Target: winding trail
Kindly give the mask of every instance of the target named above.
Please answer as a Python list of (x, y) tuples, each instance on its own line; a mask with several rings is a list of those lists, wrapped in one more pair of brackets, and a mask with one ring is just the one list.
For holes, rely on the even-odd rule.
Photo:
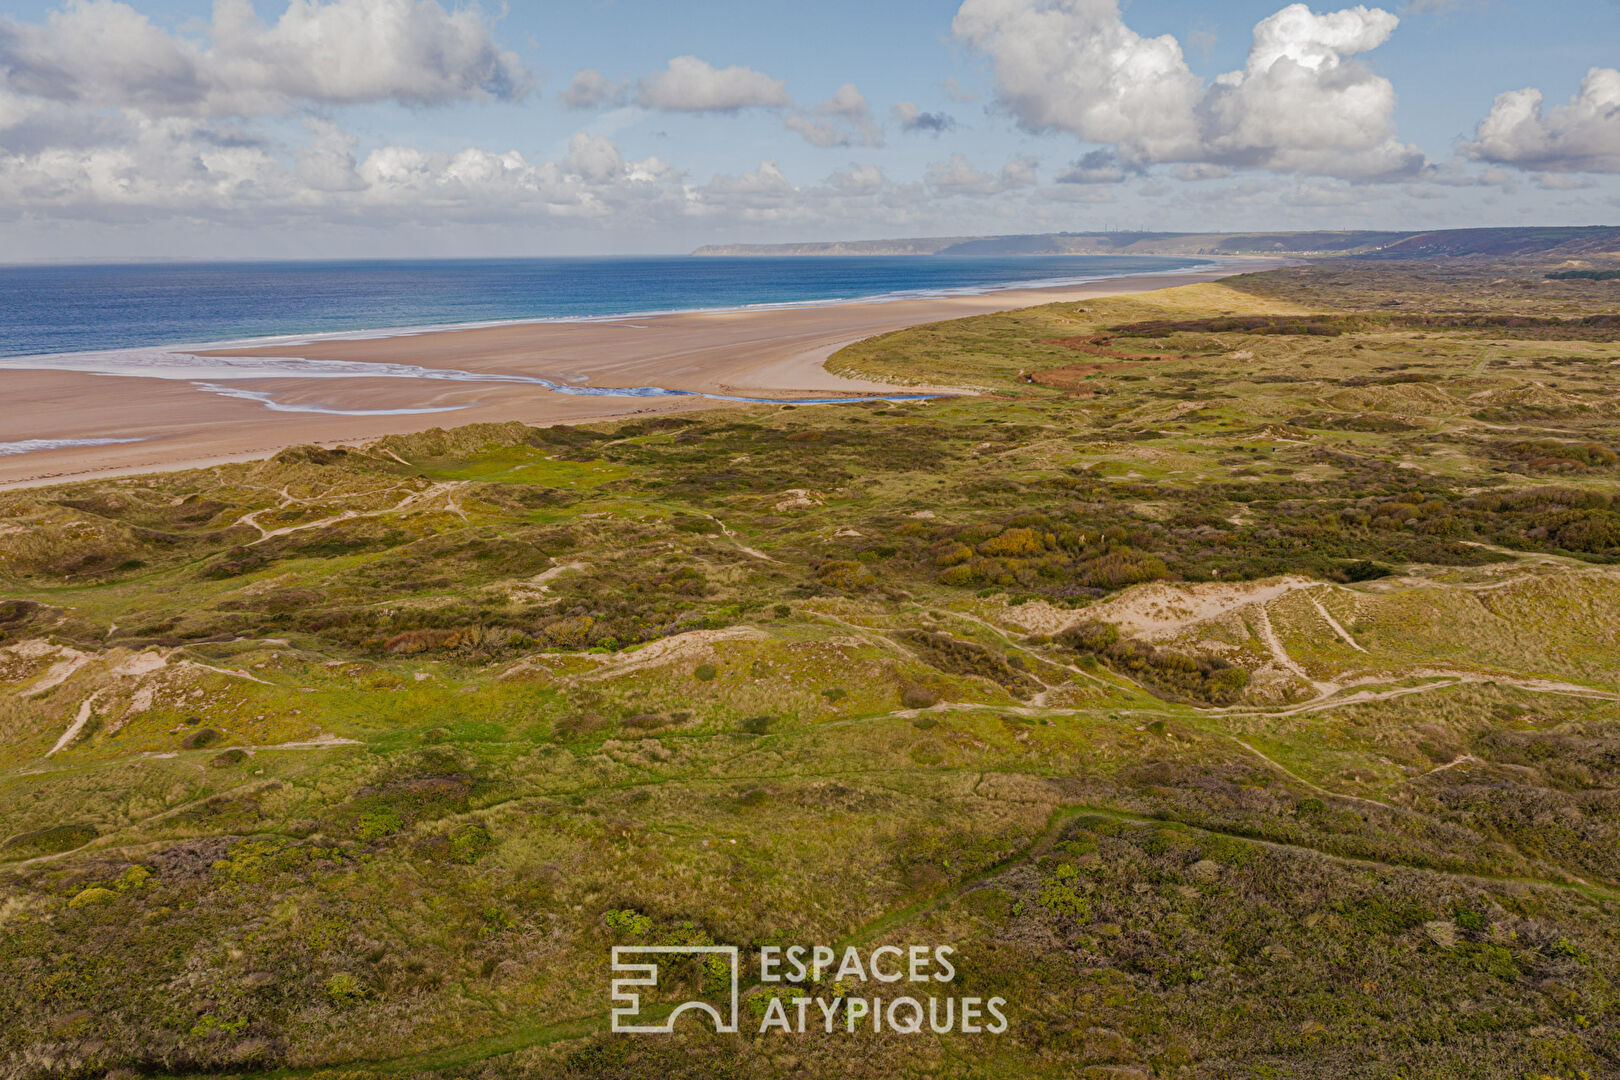
[(51, 757), (71, 744), (83, 729), (91, 717), (94, 703), (100, 691), (89, 695), (80, 705), (74, 720), (45, 755), (45, 757)]
[(1368, 651), (1362, 647), (1326, 608), (1314, 592), (1307, 592), (1307, 597), (1321, 617), (1340, 639), (1352, 648), (1359, 652), (1365, 653)]
[(731, 540), (739, 550), (753, 558), (781, 565), (781, 561), (755, 548), (743, 544), (739, 538), (737, 533), (729, 527), (720, 519), (714, 515), (705, 513), (703, 516), (707, 517), (717, 525), (724, 536)]

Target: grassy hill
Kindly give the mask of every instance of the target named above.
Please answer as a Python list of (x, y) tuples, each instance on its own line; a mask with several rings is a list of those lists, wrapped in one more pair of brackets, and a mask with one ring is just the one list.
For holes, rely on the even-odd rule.
[[(292, 449), (260, 462), (0, 494), (0, 1076), (190, 1075), (364, 1077), (1596, 1077), (1620, 1071), (1615, 922), (1620, 913), (1620, 343), (1609, 281), (1547, 280), (1548, 265), (1330, 264), (1139, 296), (1042, 307), (902, 331), (844, 349), (831, 366), (870, 378), (962, 386), (973, 393), (926, 403), (750, 408), (566, 429), (489, 425), (385, 439), (365, 447)], [(756, 1033), (775, 988), (756, 984), (756, 949), (790, 943), (956, 947), (954, 994), (1007, 998), (1006, 1034)], [(741, 1034), (608, 1035), (610, 948), (646, 944), (738, 944), (745, 955)], [(679, 973), (700, 994), (712, 972)]]

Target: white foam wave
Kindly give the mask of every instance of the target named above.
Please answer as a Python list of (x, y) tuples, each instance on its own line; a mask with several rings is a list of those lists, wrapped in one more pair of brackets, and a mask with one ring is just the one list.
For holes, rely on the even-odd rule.
[(79, 439), (29, 439), (7, 442), (0, 442), (0, 456), (8, 456), (48, 450), (139, 442), (145, 440), (138, 438), (83, 438)]

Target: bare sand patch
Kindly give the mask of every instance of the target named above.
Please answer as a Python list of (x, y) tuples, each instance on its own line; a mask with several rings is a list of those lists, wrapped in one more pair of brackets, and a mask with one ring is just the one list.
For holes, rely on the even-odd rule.
[(656, 640), (633, 652), (621, 654), (607, 665), (586, 677), (590, 679), (621, 676), (629, 672), (711, 654), (711, 645), (719, 641), (764, 640), (768, 635), (754, 627), (739, 626), (722, 629), (692, 631)]

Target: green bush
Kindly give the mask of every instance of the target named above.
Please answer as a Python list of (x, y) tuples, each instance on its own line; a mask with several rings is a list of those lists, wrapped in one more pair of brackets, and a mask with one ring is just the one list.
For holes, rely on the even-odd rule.
[(604, 913), (604, 922), (610, 930), (629, 936), (636, 937), (644, 935), (650, 931), (653, 924), (651, 918), (632, 909), (611, 909)]
[(68, 905), (71, 909), (104, 902), (115, 898), (117, 894), (114, 890), (99, 886), (91, 886), (84, 889), (71, 898)]
[(1090, 906), (1086, 898), (1077, 893), (1071, 885), (1055, 878), (1046, 881), (1042, 886), (1036, 898), (1039, 904), (1056, 914), (1077, 919), (1084, 919), (1089, 914)]
[(346, 972), (340, 972), (330, 977), (324, 985), (324, 993), (332, 1003), (340, 1007), (348, 1007), (358, 1003), (368, 997), (368, 991), (364, 984), (355, 976)]
[(355, 822), (356, 836), (363, 841), (371, 841), (396, 832), (404, 825), (402, 815), (394, 808), (386, 805), (373, 808), (359, 815)]
[(452, 830), (449, 837), (450, 853), (453, 860), (463, 864), (470, 865), (475, 863), (494, 846), (494, 840), (486, 827), (480, 823), (468, 823)]

